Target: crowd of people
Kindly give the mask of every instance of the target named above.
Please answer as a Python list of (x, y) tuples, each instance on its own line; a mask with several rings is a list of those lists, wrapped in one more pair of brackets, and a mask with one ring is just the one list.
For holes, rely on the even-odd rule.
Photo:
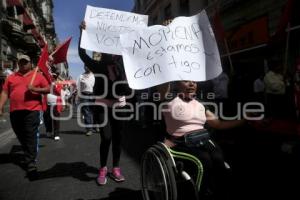
[(297, 75), (299, 74), (299, 70), (297, 67), (297, 60), (296, 62), (295, 73), (295, 77), (290, 76), (285, 72), (283, 64), (280, 60), (272, 59), (268, 63), (268, 69), (266, 73), (262, 73), (254, 80), (253, 85), (253, 92), (254, 96), (253, 100), (263, 104), (265, 108), (265, 113), (267, 118), (284, 120), (285, 119), (299, 119), (299, 104), (297, 96), (298, 96), (298, 86)]

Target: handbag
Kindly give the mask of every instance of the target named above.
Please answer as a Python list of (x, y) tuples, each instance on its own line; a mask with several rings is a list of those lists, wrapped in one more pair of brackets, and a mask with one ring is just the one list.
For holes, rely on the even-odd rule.
[(204, 129), (200, 130), (194, 131), (185, 135), (184, 136), (184, 141), (186, 145), (186, 146), (191, 147), (199, 147), (204, 145), (210, 138), (210, 134), (207, 129)]

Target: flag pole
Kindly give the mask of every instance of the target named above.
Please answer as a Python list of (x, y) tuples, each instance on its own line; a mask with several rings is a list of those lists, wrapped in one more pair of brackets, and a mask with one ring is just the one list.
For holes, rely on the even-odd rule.
[(34, 72), (32, 78), (30, 82), (30, 85), (32, 85), (36, 77), (37, 72), (38, 70), (38, 66), (36, 66), (36, 69), (35, 67)]

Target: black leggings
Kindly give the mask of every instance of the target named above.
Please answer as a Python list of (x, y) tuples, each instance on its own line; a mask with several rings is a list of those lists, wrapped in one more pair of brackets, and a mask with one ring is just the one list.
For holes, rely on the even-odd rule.
[(121, 154), (121, 134), (123, 121), (116, 120), (113, 116), (112, 113), (112, 109), (108, 107), (108, 111), (107, 115), (108, 121), (107, 128), (101, 130), (100, 135), (101, 135), (100, 152), (100, 166), (103, 167), (107, 165), (107, 161), (111, 142), (112, 142), (113, 164), (113, 167), (118, 167), (119, 165), (120, 158)]
[(210, 140), (206, 140), (202, 146), (198, 147), (187, 147), (183, 143), (171, 148), (176, 151), (183, 152), (193, 155), (200, 160), (203, 167), (203, 176), (201, 184), (200, 195), (201, 199), (211, 198), (213, 196), (214, 199), (219, 199), (223, 198), (224, 199), (227, 194), (228, 183), (225, 181), (228, 181), (230, 172), (229, 169), (226, 168), (222, 151), (217, 145)]

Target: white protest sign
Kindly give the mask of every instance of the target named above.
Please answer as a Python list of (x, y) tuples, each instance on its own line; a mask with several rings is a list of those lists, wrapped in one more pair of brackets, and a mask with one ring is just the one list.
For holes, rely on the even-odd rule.
[(197, 15), (190, 17), (179, 17), (174, 19), (172, 23), (167, 26), (152, 26), (145, 29), (121, 35), (120, 41), (123, 48), (122, 52), (126, 75), (130, 87), (134, 89), (143, 89), (175, 80), (184, 80), (203, 81), (214, 78), (220, 74), (222, 70), (219, 53), (214, 35), (212, 29), (205, 11), (203, 11)]
[(121, 33), (127, 33), (135, 30), (141, 28), (147, 27), (148, 21), (148, 16), (127, 12), (109, 9), (94, 7), (87, 5), (86, 11), (85, 15), (86, 29), (82, 31), (82, 36), (80, 46), (82, 48), (98, 52), (121, 55), (120, 36)]

